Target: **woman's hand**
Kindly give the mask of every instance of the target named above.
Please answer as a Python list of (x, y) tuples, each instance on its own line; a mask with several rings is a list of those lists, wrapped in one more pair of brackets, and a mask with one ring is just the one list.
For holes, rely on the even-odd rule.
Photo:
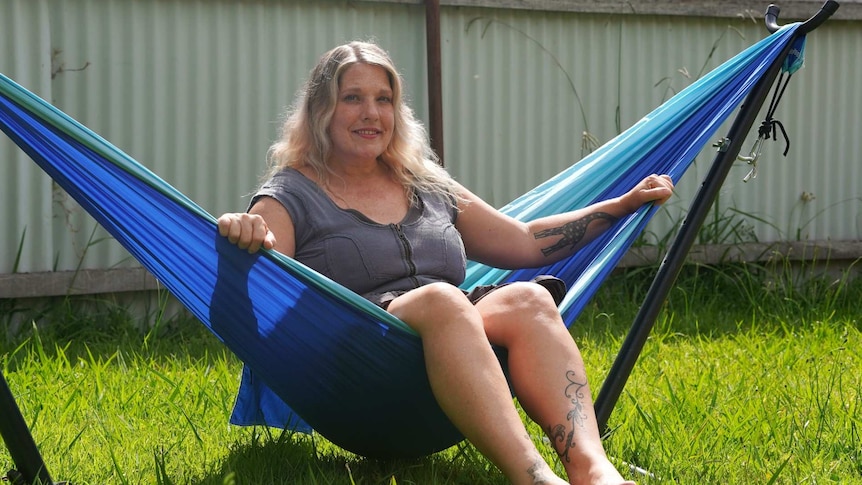
[(218, 225), (219, 233), (241, 249), (245, 249), (250, 253), (255, 253), (262, 247), (266, 249), (272, 249), (276, 243), (276, 239), (273, 233), (269, 229), (263, 217), (257, 214), (241, 213), (226, 213), (218, 218)]
[(658, 175), (654, 174), (646, 177), (628, 192), (621, 197), (620, 201), (627, 209), (630, 213), (635, 211), (646, 203), (653, 202), (658, 205), (662, 204), (668, 200), (673, 193), (674, 185), (672, 179), (667, 175)]

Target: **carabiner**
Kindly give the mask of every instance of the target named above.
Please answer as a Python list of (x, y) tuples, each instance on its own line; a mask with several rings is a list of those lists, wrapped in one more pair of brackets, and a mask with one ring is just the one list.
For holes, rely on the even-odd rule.
[(752, 167), (748, 174), (743, 178), (743, 182), (747, 182), (757, 177), (757, 162), (760, 156), (765, 138), (761, 136), (759, 136), (753, 145), (748, 157), (744, 156), (738, 155), (737, 160), (746, 162)]

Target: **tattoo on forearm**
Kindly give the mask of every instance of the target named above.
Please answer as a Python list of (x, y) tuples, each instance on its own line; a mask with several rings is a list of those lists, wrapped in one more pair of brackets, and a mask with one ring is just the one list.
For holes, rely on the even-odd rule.
[(580, 242), (585, 236), (589, 223), (599, 219), (609, 221), (612, 225), (618, 218), (607, 213), (603, 212), (596, 212), (587, 215), (580, 219), (565, 224), (559, 227), (542, 230), (535, 233), (533, 238), (538, 239), (558, 235), (564, 236), (553, 245), (542, 249), (542, 253), (546, 256), (558, 251), (567, 247), (572, 248)]
[(585, 412), (585, 402), (587, 398), (584, 393), (584, 389), (587, 385), (586, 380), (579, 382), (576, 379), (576, 374), (572, 371), (567, 371), (566, 378), (569, 382), (563, 393), (571, 402), (573, 406), (566, 416), (567, 424), (571, 424), (571, 429), (567, 431), (566, 424), (558, 424), (554, 426), (548, 426), (546, 432), (552, 442), (559, 443), (560, 447), (557, 451), (560, 457), (570, 463), (569, 451), (576, 446), (574, 439), (576, 429), (585, 429), (587, 416)]

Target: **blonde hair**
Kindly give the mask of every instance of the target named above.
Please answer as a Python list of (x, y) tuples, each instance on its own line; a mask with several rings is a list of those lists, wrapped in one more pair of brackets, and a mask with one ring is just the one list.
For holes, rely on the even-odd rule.
[(387, 72), (393, 93), (394, 125), (390, 146), (379, 156), (379, 160), (388, 166), (397, 181), (402, 184), (410, 195), (412, 204), (416, 202), (416, 191), (447, 195), (454, 202), (460, 199), (455, 181), (439, 164), (437, 155), (431, 149), (424, 126), (415, 117), (412, 110), (403, 100), (402, 80), (388, 54), (374, 43), (354, 41), (334, 48), (323, 55), (311, 72), (295, 103), (287, 113), (280, 139), (271, 146), (267, 154), (270, 166), (268, 177), (287, 167), (298, 168), (307, 165), (313, 169), (321, 182), (325, 183), (332, 172), (326, 162), (332, 149), (328, 128), (336, 106), (340, 79), (345, 70), (352, 65), (362, 63), (380, 67)]

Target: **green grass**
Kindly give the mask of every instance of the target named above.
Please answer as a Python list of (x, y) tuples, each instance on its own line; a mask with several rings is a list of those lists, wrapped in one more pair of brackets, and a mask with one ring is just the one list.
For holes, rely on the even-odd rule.
[[(648, 469), (655, 477), (638, 476), (639, 483), (724, 483), (731, 484), (862, 483), (862, 335), (862, 280), (808, 278), (794, 269), (744, 266), (686, 267), (664, 308), (611, 418), (606, 446), (612, 458)], [(0, 363), (54, 479), (81, 484), (451, 484), (504, 484), (504, 478), (470, 446), (464, 445), (415, 461), (371, 461), (346, 453), (321, 438), (262, 428), (237, 428), (227, 424), (242, 364), (197, 323), (180, 317), (143, 333), (124, 309), (112, 304), (65, 300), (41, 317), (52, 324), (0, 337)], [(573, 327), (597, 392), (645, 293), (652, 270), (630, 270), (612, 277)], [(0, 474), (13, 466), (4, 447), (0, 452)], [(15, 302), (0, 302), (0, 312), (19, 315)], [(533, 426), (531, 433), (541, 442), (541, 431)]]

